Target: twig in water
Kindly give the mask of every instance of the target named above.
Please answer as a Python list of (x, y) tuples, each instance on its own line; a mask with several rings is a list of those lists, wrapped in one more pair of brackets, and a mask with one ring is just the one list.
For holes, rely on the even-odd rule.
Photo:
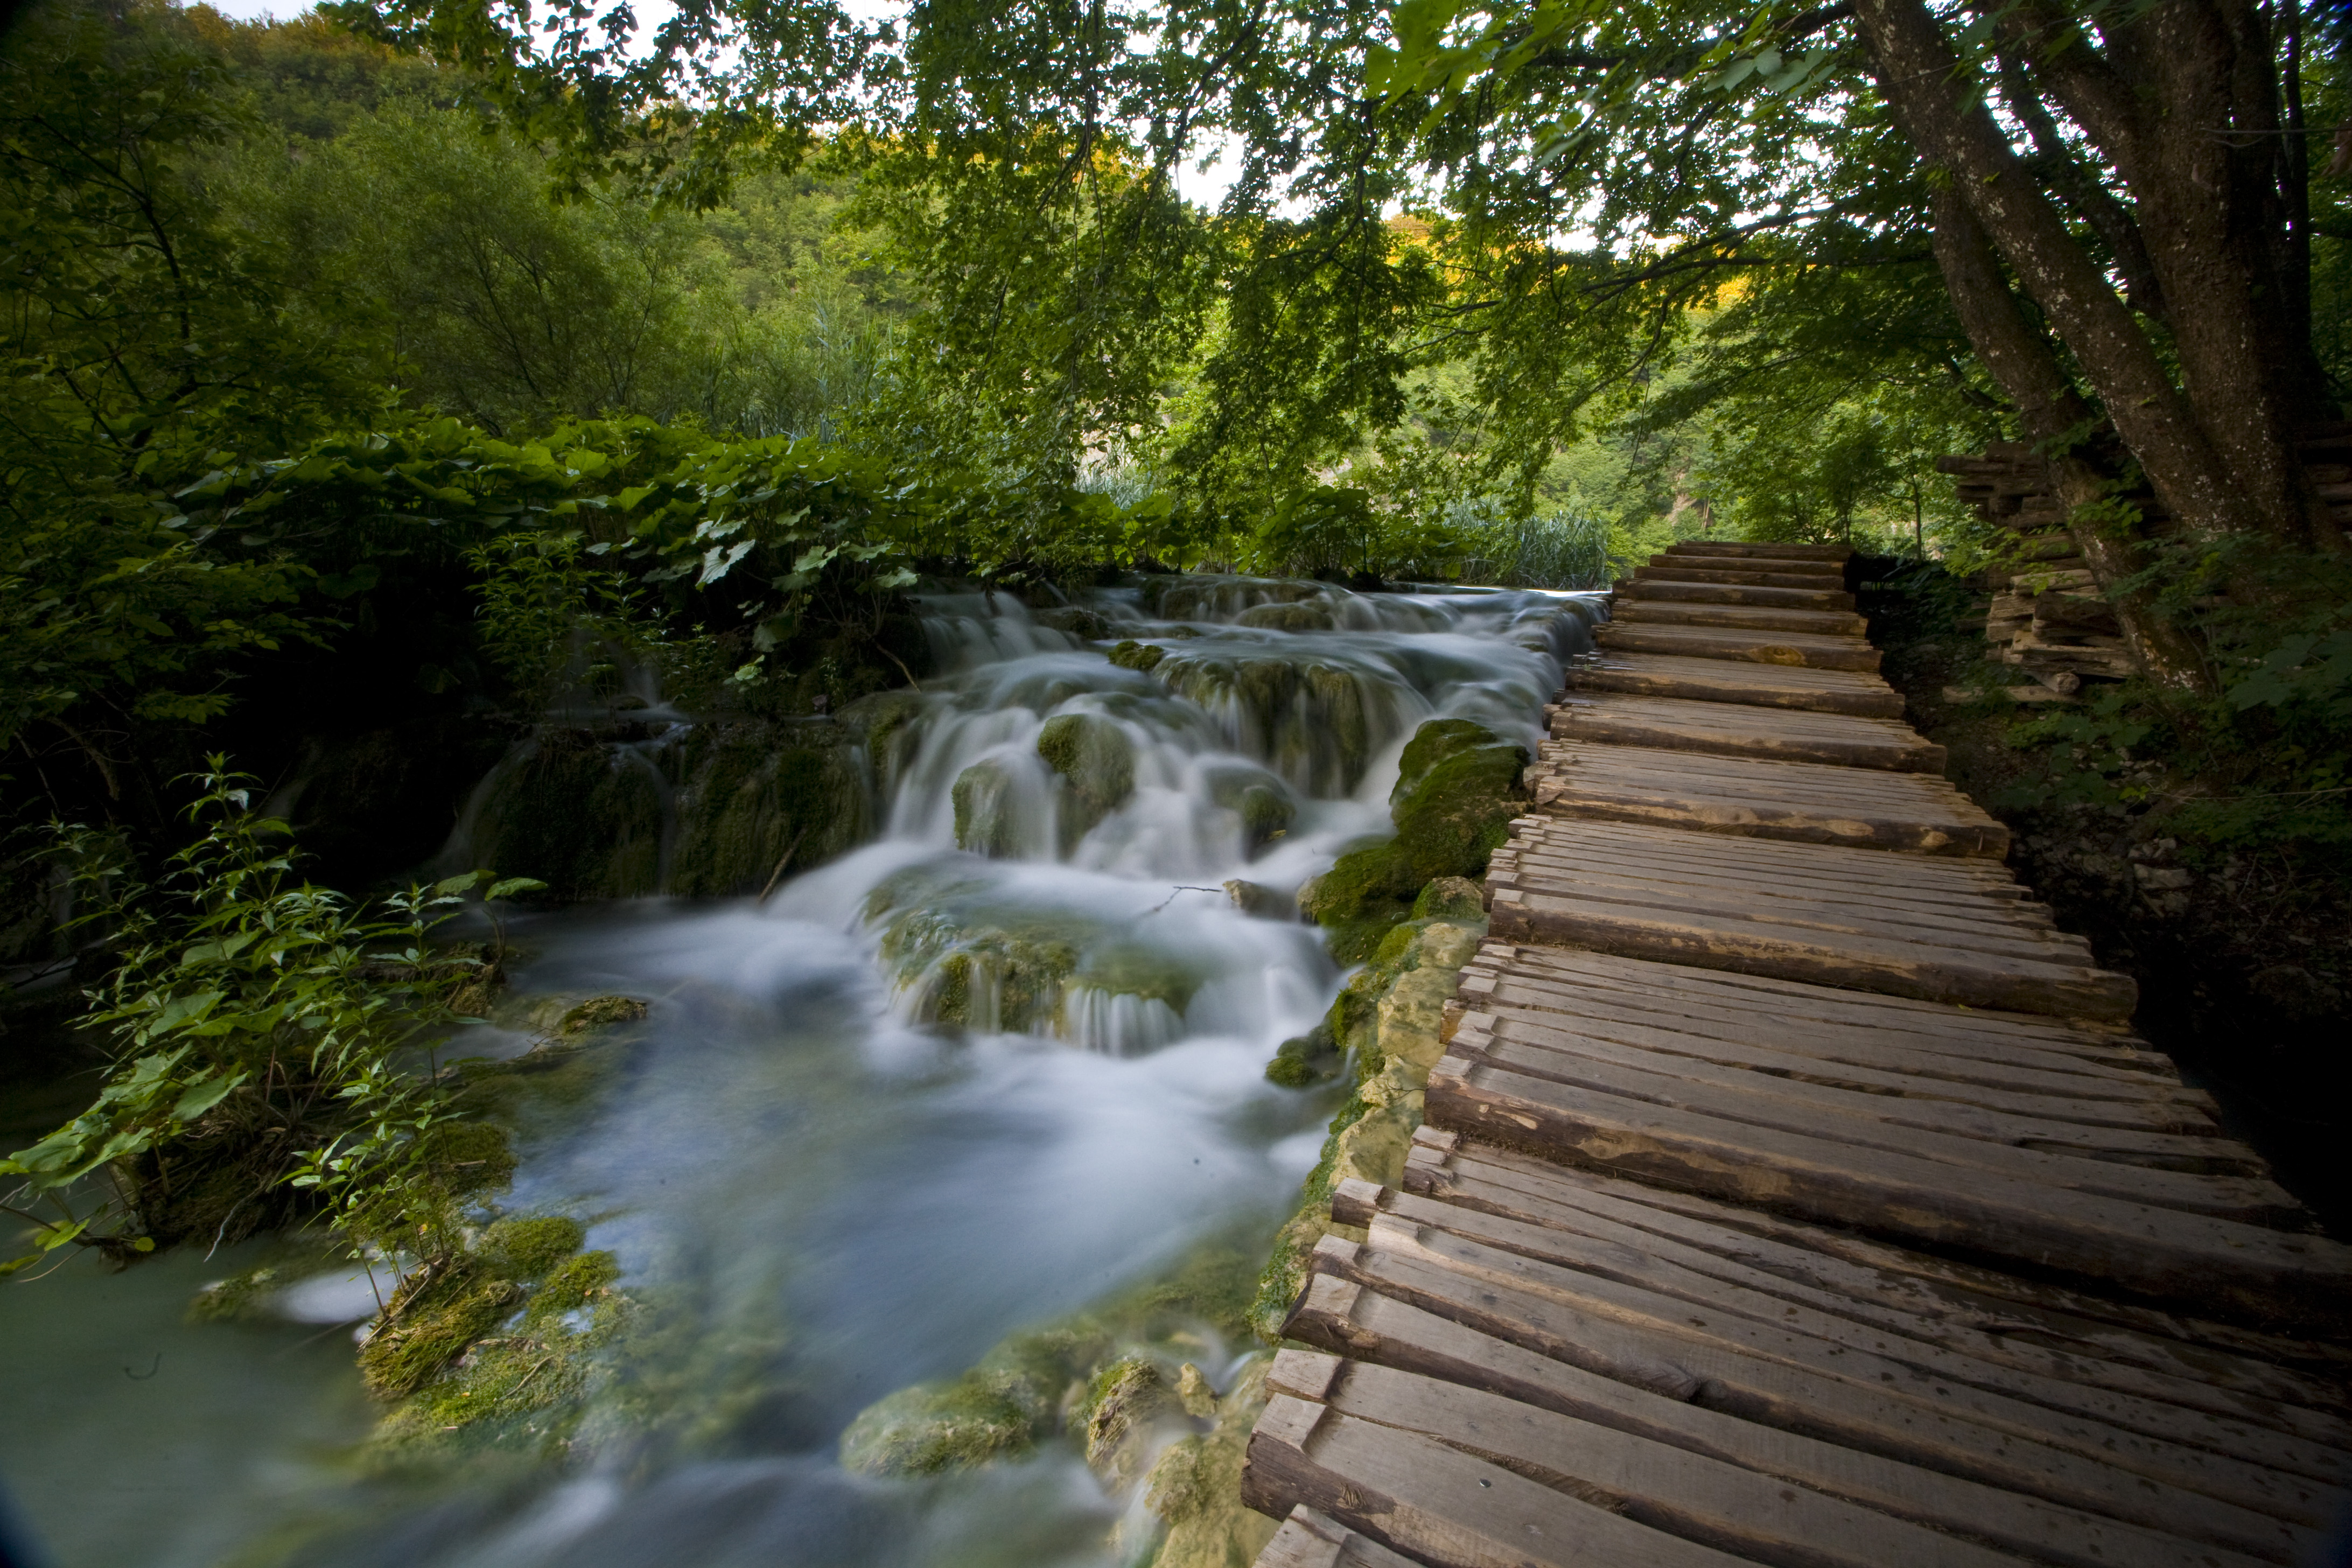
[(1223, 893), (1224, 889), (1185, 885), (1177, 885), (1167, 899), (1138, 918), (1148, 918), (1160, 912), (1171, 904), (1179, 892), (1189, 890), (1213, 893)]
[(155, 1353), (149, 1371), (143, 1373), (133, 1372), (128, 1364), (123, 1367), (125, 1375), (134, 1381), (143, 1381), (153, 1378), (160, 1370), (161, 1352)]

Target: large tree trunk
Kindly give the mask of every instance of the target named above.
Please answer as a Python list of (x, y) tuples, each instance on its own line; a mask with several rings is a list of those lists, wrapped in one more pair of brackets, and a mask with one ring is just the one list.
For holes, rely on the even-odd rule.
[[(1964, 201), (1948, 187), (1936, 194), (1934, 249), (1958, 315), (1979, 356), (2015, 405), (2025, 436), (2047, 450), (2058, 449), (2068, 436), (2092, 421), (2092, 413), (2059, 364), (2045, 337), (2021, 313), (1986, 236)], [(2070, 531), (2105, 596), (2114, 605), (2126, 641), (2141, 669), (2160, 687), (2181, 693), (2210, 694), (2212, 679), (2193, 639), (2161, 614), (2148, 590), (2119, 588), (2142, 566), (2137, 542), (2101, 525), (2070, 523)], [(2052, 458), (2060, 494), (2070, 513), (2109, 494), (2114, 482), (2084, 455), (2078, 443)]]
[(2001, 12), (2008, 49), (2107, 155), (2124, 182), (2166, 308), (2180, 373), (2178, 385), (2149, 334), (2042, 192), (1986, 106), (1977, 73), (1965, 68), (1923, 0), (1857, 0), (1856, 14), (1881, 92), (1914, 148), (1944, 176), (2083, 370), (2107, 416), (2178, 522), (2207, 537), (2257, 537), (2284, 547), (2337, 546), (2342, 540), (2294, 458), (2295, 426), (2326, 412), (2292, 277), (2292, 248), (2277, 243), (2286, 217), (2275, 178), (2276, 83), (2266, 24), (2248, 0), (2164, 0), (2091, 42), (2064, 17), (2024, 0)]

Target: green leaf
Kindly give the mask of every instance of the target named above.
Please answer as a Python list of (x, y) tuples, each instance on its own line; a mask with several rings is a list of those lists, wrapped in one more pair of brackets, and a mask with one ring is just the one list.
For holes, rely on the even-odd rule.
[(527, 877), (515, 877), (498, 881), (487, 891), (486, 898), (494, 900), (507, 899), (520, 893), (545, 890), (548, 886), (545, 882)]

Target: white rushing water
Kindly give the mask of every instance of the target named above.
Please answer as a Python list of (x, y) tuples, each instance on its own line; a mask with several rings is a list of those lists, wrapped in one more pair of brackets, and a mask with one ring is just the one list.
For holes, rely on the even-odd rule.
[[(186, 1326), (178, 1321), (191, 1288), (243, 1265), (184, 1254), (114, 1277), (80, 1266), (35, 1286), (0, 1288), (0, 1476), (65, 1568), (167, 1568), (292, 1558), (331, 1568), (1107, 1563), (1117, 1509), (1066, 1445), (971, 1475), (883, 1483), (842, 1471), (834, 1448), (857, 1410), (900, 1385), (961, 1372), (1009, 1331), (1082, 1306), (1167, 1265), (1201, 1239), (1278, 1218), (1316, 1156), (1329, 1097), (1271, 1087), (1262, 1070), (1278, 1043), (1313, 1025), (1341, 979), (1312, 928), (1243, 911), (1223, 884), (1245, 879), (1276, 909), (1351, 839), (1382, 828), (1401, 750), (1424, 720), (1464, 716), (1531, 745), (1564, 657), (1587, 649), (1594, 601), (1504, 591), (1391, 595), (1210, 578), (1184, 581), (1148, 609), (1138, 591), (1105, 592), (1084, 606), (1164, 655), (1149, 673), (1120, 667), (1003, 596), (940, 595), (926, 603), (940, 668), (916, 715), (871, 757), (877, 839), (753, 902), (640, 900), (518, 919), (518, 992), (570, 997), (624, 993), (651, 1005), (593, 1098), (532, 1123), (510, 1207), (575, 1215), (622, 1260), (630, 1289), (659, 1294), (683, 1329), (612, 1372), (563, 1476), (498, 1471), (415, 1489), (355, 1478), (340, 1457), (370, 1422), (341, 1329)], [(1050, 724), (1071, 718), (1114, 784), (1089, 795), (1040, 754)], [(332, 1317), (336, 1281), (289, 1302), (298, 1316)], [(484, 1029), (483, 1049), (518, 1049), (526, 1037)], [(1204, 1356), (1212, 1373), (1246, 1346)]]

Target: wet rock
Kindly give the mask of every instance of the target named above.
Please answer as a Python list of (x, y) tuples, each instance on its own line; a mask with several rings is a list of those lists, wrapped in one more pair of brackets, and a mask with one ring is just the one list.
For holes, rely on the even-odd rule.
[(874, 1476), (928, 1475), (1022, 1453), (1055, 1429), (1074, 1384), (1084, 1384), (1089, 1369), (1108, 1352), (1109, 1341), (1098, 1324), (1082, 1319), (1070, 1326), (1014, 1336), (994, 1348), (982, 1363), (958, 1379), (902, 1389), (862, 1411), (843, 1436), (840, 1452), (845, 1468)]
[(1479, 883), (1465, 876), (1444, 876), (1432, 879), (1416, 897), (1411, 911), (1412, 918), (1479, 921), (1486, 920), (1485, 896)]
[(1268, 1080), (1286, 1088), (1303, 1089), (1336, 1077), (1343, 1064), (1343, 1057), (1335, 1041), (1332, 1028), (1327, 1020), (1305, 1035), (1284, 1041), (1264, 1072)]
[(1180, 1368), (1176, 1389), (1178, 1401), (1189, 1415), (1202, 1419), (1213, 1418), (1216, 1412), (1217, 1395), (1197, 1364), (1188, 1362)]
[[(855, 847), (870, 830), (866, 780), (849, 745), (853, 732), (827, 721), (695, 726), (669, 761), (678, 781), (674, 805), (677, 836), (665, 891), (685, 897), (738, 896), (769, 889), (785, 875), (817, 865)], [(883, 699), (868, 699), (874, 713), (893, 711)]]
[(2252, 974), (2247, 988), (2289, 1021), (2296, 1023), (2316, 1022), (2338, 1014), (2346, 1002), (2342, 990), (2301, 965), (2272, 965)]
[(1245, 914), (1259, 918), (1286, 920), (1293, 918), (1296, 913), (1294, 900), (1276, 890), (1245, 879), (1233, 879), (1221, 884), (1235, 908)]
[(1267, 1400), (1266, 1377), (1272, 1363), (1271, 1353), (1250, 1360), (1228, 1394), (1215, 1404), (1214, 1428), (1207, 1434), (1185, 1437), (1171, 1446), (1153, 1467), (1146, 1483), (1146, 1506), (1165, 1525), (1165, 1538), (1152, 1561), (1154, 1568), (1244, 1568), (1255, 1562), (1278, 1527), (1277, 1521), (1246, 1507), (1242, 1501), (1240, 1483), (1249, 1436)]
[(1223, 765), (1211, 771), (1205, 782), (1210, 797), (1219, 807), (1235, 812), (1242, 819), (1246, 852), (1254, 856), (1270, 842), (1284, 836), (1297, 819), (1297, 805), (1294, 794), (1278, 777), (1262, 769)]
[(984, 760), (965, 768), (953, 784), (951, 795), (957, 846), (964, 850), (994, 858), (1016, 857), (1021, 850), (1013, 780), (1003, 765), (992, 760)]
[(1335, 619), (1328, 604), (1308, 600), (1294, 603), (1256, 605), (1235, 616), (1234, 624), (1241, 626), (1290, 632), (1327, 631), (1333, 628)]
[(590, 999), (568, 1009), (561, 1017), (555, 1031), (566, 1036), (577, 1036), (618, 1024), (640, 1020), (648, 1016), (648, 1005), (641, 1000), (621, 995), (604, 995)]
[(1165, 648), (1129, 639), (1116, 644), (1108, 656), (1115, 666), (1142, 673), (1149, 673), (1157, 668), (1167, 656)]
[[(1438, 878), (1463, 879), (1483, 873), (1488, 858), (1507, 835), (1507, 824), (1523, 807), (1525, 752), (1468, 720), (1438, 720), (1424, 723), (1404, 751), (1399, 780), (1391, 795), (1393, 838), (1363, 843), (1341, 855), (1331, 869), (1301, 888), (1298, 905), (1307, 917), (1333, 930), (1332, 950), (1344, 962), (1360, 961), (1396, 921), (1406, 917), (1419, 892)], [(1433, 900), (1460, 902), (1460, 891), (1450, 889), (1431, 894)]]
[(1108, 639), (1112, 634), (1111, 623), (1099, 613), (1078, 606), (1062, 606), (1037, 612), (1031, 617), (1037, 624), (1078, 638), (1083, 641), (1099, 641)]
[(1037, 753), (1062, 780), (1066, 791), (1066, 809), (1062, 813), (1062, 837), (1070, 845), (1132, 797), (1136, 755), (1131, 739), (1118, 723), (1091, 714), (1071, 713), (1047, 720), (1035, 742)]
[(1184, 1407), (1154, 1363), (1141, 1356), (1128, 1356), (1111, 1363), (1097, 1374), (1088, 1389), (1086, 1453), (1088, 1465), (1109, 1492), (1123, 1492), (1141, 1478), (1155, 1432), (1185, 1416)]

